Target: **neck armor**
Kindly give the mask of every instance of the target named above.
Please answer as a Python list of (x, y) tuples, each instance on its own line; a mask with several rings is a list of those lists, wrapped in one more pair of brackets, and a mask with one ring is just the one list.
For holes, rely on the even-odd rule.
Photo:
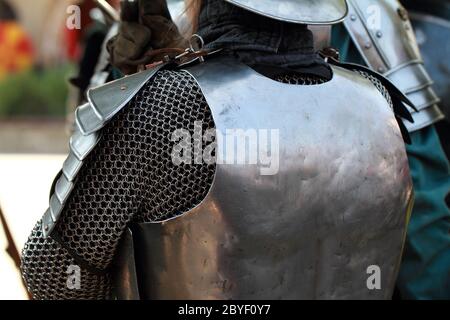
[[(227, 159), (218, 148), (215, 179), (207, 196), (198, 206), (176, 218), (156, 223), (133, 224), (122, 240), (115, 266), (116, 298), (172, 299), (391, 299), (401, 256), (408, 215), (412, 199), (412, 184), (403, 140), (390, 105), (371, 82), (355, 73), (339, 67), (332, 67), (334, 76), (329, 82), (316, 85), (288, 85), (266, 78), (247, 66), (230, 59), (216, 58), (183, 69), (197, 80), (211, 110), (218, 134), (242, 129), (241, 137), (248, 138), (254, 129), (259, 135), (276, 129), (279, 134), (257, 138), (266, 141), (258, 148), (266, 151), (269, 141), (278, 142), (278, 153), (271, 147), (270, 154), (279, 154), (279, 168), (271, 175), (260, 174), (267, 168), (260, 159), (252, 164), (242, 164), (235, 153)], [(380, 272), (379, 282), (375, 290), (370, 281), (371, 272)]]
[(333, 24), (341, 22), (345, 17), (347, 13), (347, 7), (346, 0), (317, 0), (313, 1), (305, 0), (224, 0), (230, 3), (255, 13), (269, 18), (286, 22), (311, 25), (318, 24)]

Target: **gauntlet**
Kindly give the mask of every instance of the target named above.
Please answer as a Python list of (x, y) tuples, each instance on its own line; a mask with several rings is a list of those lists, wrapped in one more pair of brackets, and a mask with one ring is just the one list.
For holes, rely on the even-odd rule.
[[(128, 1), (123, 1), (121, 9), (121, 23), (118, 35), (110, 40), (107, 45), (112, 65), (119, 69), (125, 74), (130, 74), (135, 73), (140, 65), (144, 65), (161, 59), (165, 54), (163, 49), (168, 48), (180, 47), (184, 48), (186, 43), (172, 19), (165, 0), (139, 0), (134, 2)], [(156, 53), (156, 49), (159, 54), (151, 54)]]

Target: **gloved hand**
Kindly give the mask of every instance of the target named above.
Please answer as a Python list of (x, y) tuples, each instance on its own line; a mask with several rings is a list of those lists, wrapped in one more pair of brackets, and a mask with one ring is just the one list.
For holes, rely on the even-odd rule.
[(172, 20), (167, 5), (166, 0), (139, 0), (134, 2), (126, 1), (122, 2), (121, 17), (122, 21), (119, 29), (119, 33), (108, 42), (107, 47), (110, 54), (110, 58), (112, 65), (118, 68), (125, 74), (130, 74), (136, 72), (138, 65), (147, 64), (155, 61), (161, 57), (146, 55), (149, 51), (158, 49), (179, 47), (184, 48), (187, 43)]

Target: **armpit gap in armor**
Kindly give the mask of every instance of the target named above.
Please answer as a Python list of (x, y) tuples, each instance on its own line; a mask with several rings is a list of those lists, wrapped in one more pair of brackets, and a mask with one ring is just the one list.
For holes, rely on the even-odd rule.
[(326, 79), (311, 75), (305, 75), (301, 77), (297, 76), (289, 75), (285, 75), (283, 76), (279, 76), (274, 79), (276, 81), (288, 84), (299, 85), (316, 85), (321, 84), (327, 82), (327, 80)]
[[(405, 142), (405, 143), (409, 144), (411, 143), (411, 139), (408, 131), (402, 120), (403, 118), (396, 111), (397, 108), (395, 108), (392, 97), (387, 88), (382, 84), (380, 80), (366, 72), (359, 70), (354, 71), (358, 73), (372, 82), (373, 84), (380, 92), (385, 98), (394, 114)], [(403, 109), (403, 105), (401, 101), (398, 101), (397, 104), (402, 104), (401, 106)], [(412, 119), (410, 113), (407, 120)], [(405, 109), (407, 113), (409, 111)]]

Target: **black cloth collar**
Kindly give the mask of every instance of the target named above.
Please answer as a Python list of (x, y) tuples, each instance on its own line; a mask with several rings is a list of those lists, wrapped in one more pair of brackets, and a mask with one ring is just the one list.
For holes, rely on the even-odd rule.
[(314, 44), (313, 35), (306, 25), (287, 23), (263, 17), (230, 4), (222, 0), (203, 0), (199, 18), (197, 33), (204, 39), (206, 48), (213, 50), (221, 48), (227, 54), (234, 55), (242, 62), (250, 66), (263, 65), (268, 65), (291, 69), (298, 72), (311, 74), (330, 79), (332, 74), (330, 67), (314, 50)]

